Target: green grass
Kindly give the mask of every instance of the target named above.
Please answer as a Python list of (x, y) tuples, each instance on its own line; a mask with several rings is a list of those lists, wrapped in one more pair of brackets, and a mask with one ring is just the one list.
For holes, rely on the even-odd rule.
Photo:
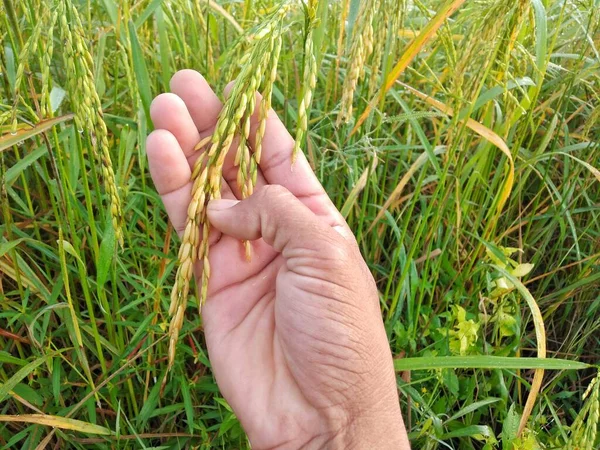
[[(596, 374), (600, 358), (600, 3), (596, 0), (510, 0), (466, 1), (415, 54), (407, 54), (412, 36), (418, 35), (439, 11), (454, 2), (436, 0), (386, 1), (400, 9), (400, 30), (384, 28), (375, 44), (384, 46), (381, 60), (367, 59), (366, 72), (354, 95), (354, 122), (336, 127), (349, 46), (347, 36), (337, 48), (343, 5), (349, 4), (346, 32), (354, 30), (359, 1), (319, 2), (315, 44), (319, 76), (310, 115), (306, 154), (336, 205), (343, 210), (378, 283), (383, 314), (393, 355), (415, 358), (397, 364), (402, 407), (414, 447), (428, 449), (598, 448), (589, 437), (598, 424), (583, 393)], [(250, 30), (268, 11), (272, 1), (217, 2), (216, 7), (203, 0), (74, 0), (82, 27), (69, 15), (67, 28), (81, 38), (92, 59), (92, 85), (101, 100), (124, 217), (124, 247), (117, 245), (100, 168), (95, 161), (91, 129), (79, 129), (71, 115), (85, 100), (77, 83), (84, 74), (68, 70), (60, 17), (50, 34), (53, 11), (60, 0), (3, 0), (0, 13), (0, 415), (43, 414), (76, 420), (73, 431), (30, 423), (0, 421), (0, 448), (155, 448), (249, 448), (242, 429), (213, 381), (195, 308), (190, 308), (179, 342), (175, 366), (162, 394), (158, 391), (166, 368), (169, 293), (175, 276), (177, 241), (147, 171), (144, 142), (152, 126), (148, 112), (152, 96), (168, 90), (168, 80), (177, 69), (193, 68), (203, 73), (219, 93), (234, 74), (245, 43), (239, 30)], [(306, 20), (300, 2), (289, 13), (272, 103), (291, 133), (295, 130), (301, 85)], [(389, 87), (354, 134), (354, 125), (387, 80)], [(392, 71), (399, 61), (411, 61), (400, 74)], [(516, 438), (524, 409), (527, 428)], [(534, 264), (531, 272), (519, 277), (524, 264)], [(442, 103), (437, 107), (410, 87)], [(515, 166), (498, 146), (505, 142)], [(508, 257), (501, 249), (522, 248)], [(96, 433), (109, 428), (111, 437)]]

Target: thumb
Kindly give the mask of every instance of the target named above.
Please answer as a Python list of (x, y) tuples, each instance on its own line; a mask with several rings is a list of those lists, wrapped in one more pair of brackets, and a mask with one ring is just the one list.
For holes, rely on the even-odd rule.
[(285, 188), (279, 185), (270, 185), (257, 189), (253, 195), (243, 201), (221, 200), (212, 200), (208, 205), (207, 213), (211, 225), (223, 233), (242, 240), (255, 240), (262, 237), (266, 243), (272, 246), (276, 251), (284, 253), (297, 248), (319, 251), (328, 243), (339, 246), (344, 239), (335, 231), (320, 219), (305, 205)]

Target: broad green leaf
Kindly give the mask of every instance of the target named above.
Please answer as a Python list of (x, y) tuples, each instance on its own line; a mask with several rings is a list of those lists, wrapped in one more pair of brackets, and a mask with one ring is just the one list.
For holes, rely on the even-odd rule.
[(135, 21), (135, 28), (137, 29), (156, 11), (162, 4), (164, 0), (153, 0), (144, 10), (138, 17)]
[(187, 380), (181, 377), (179, 382), (183, 399), (186, 416), (189, 432), (193, 434), (194, 422), (194, 415), (192, 401), (188, 384)]
[(27, 362), (19, 358), (15, 357), (11, 355), (7, 352), (2, 350), (0, 350), (0, 363), (12, 364), (22, 366), (27, 364)]
[(478, 409), (491, 404), (501, 401), (501, 398), (491, 397), (486, 399), (472, 403), (470, 403), (465, 407), (460, 410), (449, 418), (446, 422), (450, 422), (464, 416), (477, 410)]
[(502, 450), (513, 450), (513, 442), (516, 438), (519, 430), (520, 415), (516, 412), (514, 403), (512, 404), (508, 412), (503, 424), (502, 433)]
[[(476, 111), (488, 102), (502, 94), (507, 90), (511, 90), (517, 87), (524, 86), (535, 86), (535, 83), (528, 76), (514, 80), (509, 80), (504, 87), (504, 85), (494, 86), (480, 95), (473, 106), (473, 112)], [(466, 108), (460, 111), (459, 118), (462, 119), (466, 119), (469, 108)]]
[(52, 390), (55, 406), (60, 405), (61, 381), (61, 362), (60, 358), (54, 358), (53, 362), (52, 377)]
[(118, 26), (118, 19), (119, 15), (118, 11), (118, 7), (115, 1), (116, 0), (102, 0), (102, 1), (109, 16), (113, 25), (114, 25), (116, 29)]
[(161, 71), (163, 85), (163, 89), (169, 89), (169, 82), (171, 75), (170, 61), (171, 59), (171, 53), (169, 41), (169, 37), (162, 8), (158, 8), (155, 13), (155, 20), (158, 33), (159, 50)]
[(24, 157), (8, 169), (5, 174), (4, 181), (6, 185), (11, 185), (21, 174), (25, 170), (38, 159), (47, 153), (47, 148), (43, 146), (29, 153)]
[(21, 382), (16, 385), (13, 389), (14, 394), (19, 396), (35, 406), (41, 407), (44, 403), (44, 399), (40, 396), (38, 392), (28, 385)]
[(493, 436), (493, 430), (489, 426), (483, 425), (470, 425), (463, 428), (446, 433), (440, 437), (444, 440), (460, 437), (471, 437), (478, 440), (483, 440), (487, 437)]
[(161, 389), (161, 383), (162, 377), (167, 375), (163, 375), (158, 377), (158, 381), (153, 386), (136, 419), (139, 428), (144, 428), (148, 420), (156, 408)]
[(142, 322), (136, 325), (136, 331), (134, 335), (129, 339), (128, 344), (122, 353), (120, 359), (126, 359), (128, 355), (132, 352), (143, 336), (147, 336), (149, 331), (148, 326), (156, 314), (153, 312), (145, 316)]
[(540, 76), (543, 76), (546, 70), (545, 68), (547, 59), (547, 42), (548, 38), (547, 33), (547, 18), (545, 6), (542, 0), (531, 0), (534, 12), (535, 22), (536, 48), (536, 63)]
[(510, 270), (510, 273), (514, 276), (518, 278), (524, 277), (528, 274), (533, 270), (534, 266), (533, 264), (527, 264), (521, 264), (517, 265), (514, 269)]
[(349, 0), (350, 2), (348, 12), (346, 30), (346, 37), (347, 35), (346, 41), (348, 46), (350, 45), (352, 34), (354, 27), (358, 14), (360, 8), (361, 0)]
[(14, 53), (11, 46), (4, 46), (4, 52), (6, 59), (6, 72), (8, 81), (12, 89), (14, 90), (16, 74)]
[(80, 256), (76, 249), (75, 249), (71, 243), (63, 239), (62, 242), (63, 247), (66, 253), (67, 253), (76, 258), (81, 265), (84, 266), (83, 261), (82, 261)]

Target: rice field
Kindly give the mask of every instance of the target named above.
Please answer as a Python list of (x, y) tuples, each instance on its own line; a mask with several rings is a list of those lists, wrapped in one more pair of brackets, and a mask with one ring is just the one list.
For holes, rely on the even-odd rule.
[[(279, 2), (270, 0), (2, 0), (0, 14), (0, 449), (154, 448), (246, 449), (251, 447), (236, 416), (216, 385), (206, 351), (199, 309), (206, 294), (207, 272), (195, 286), (185, 261), (205, 258), (210, 247), (190, 233), (179, 239), (149, 176), (145, 139), (154, 128), (150, 113), (152, 98), (170, 90), (170, 78), (181, 68), (199, 71), (226, 103), (214, 135), (198, 145), (220, 156), (236, 136), (244, 143), (250, 115), (274, 108), (349, 225), (377, 283), (384, 322), (395, 363), (402, 413), (414, 449), (595, 449), (600, 447), (600, 172), (600, 2), (596, 0), (356, 0)], [(239, 144), (238, 179), (244, 197), (251, 196), (261, 156)], [(219, 157), (196, 169), (198, 205), (219, 192)], [(190, 230), (209, 226), (195, 209), (189, 220)], [(222, 90), (236, 79), (226, 101)], [(260, 91), (263, 101), (254, 103), (254, 91)]]

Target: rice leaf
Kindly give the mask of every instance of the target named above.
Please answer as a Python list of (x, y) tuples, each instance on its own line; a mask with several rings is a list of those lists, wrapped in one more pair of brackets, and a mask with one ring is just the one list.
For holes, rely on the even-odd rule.
[(515, 370), (536, 369), (559, 370), (583, 370), (591, 367), (590, 365), (582, 362), (553, 358), (513, 357), (506, 357), (478, 355), (476, 356), (441, 356), (415, 357), (396, 359), (394, 365), (396, 371), (434, 370), (439, 369), (498, 369)]
[(56, 416), (40, 414), (23, 414), (14, 416), (6, 415), (0, 415), (0, 422), (30, 423), (68, 430), (76, 431), (88, 434), (106, 435), (110, 435), (113, 433), (107, 428), (78, 420)]
[(58, 117), (39, 122), (35, 126), (19, 130), (15, 134), (7, 133), (1, 136), (0, 137), (0, 152), (4, 151), (20, 142), (33, 137), (53, 127), (54, 126), (72, 119), (75, 116), (72, 114), (68, 114), (63, 116)]

